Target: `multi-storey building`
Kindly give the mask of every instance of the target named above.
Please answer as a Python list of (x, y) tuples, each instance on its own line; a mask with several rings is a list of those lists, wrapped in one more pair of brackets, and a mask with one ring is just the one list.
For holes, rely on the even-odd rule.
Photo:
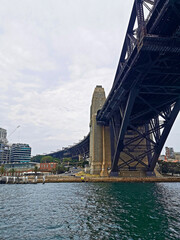
[(12, 144), (11, 148), (10, 159), (11, 162), (29, 162), (31, 157), (31, 147), (27, 144), (19, 143), (15, 143), (17, 144)]
[(0, 165), (4, 163), (8, 163), (10, 160), (10, 146), (7, 144), (1, 142), (0, 145)]
[(9, 162), (10, 158), (10, 146), (6, 143), (8, 143), (7, 138), (7, 131), (5, 129), (1, 128), (0, 129), (0, 164), (6, 163)]
[(0, 143), (2, 143), (6, 144), (8, 142), (7, 139), (7, 130), (6, 130), (2, 128), (0, 128)]
[(167, 159), (175, 159), (175, 155), (174, 150), (172, 147), (166, 147), (165, 150), (166, 151), (165, 154)]
[(31, 155), (31, 149), (29, 145), (27, 144), (19, 143), (10, 145), (8, 144), (7, 135), (7, 130), (2, 128), (0, 128), (0, 165), (2, 164), (15, 162), (17, 163), (21, 163), (25, 162), (26, 163), (30, 161)]

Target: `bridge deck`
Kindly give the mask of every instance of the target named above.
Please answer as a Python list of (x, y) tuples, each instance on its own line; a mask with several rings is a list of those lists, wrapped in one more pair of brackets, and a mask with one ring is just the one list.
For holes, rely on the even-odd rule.
[[(119, 168), (127, 167), (130, 169), (144, 168), (148, 171), (153, 171), (163, 146), (180, 109), (180, 12), (180, 0), (156, 0), (152, 1), (144, 0), (135, 0), (131, 16), (117, 70), (112, 88), (104, 105), (97, 115), (97, 123), (104, 125), (110, 125), (111, 131), (111, 142), (112, 174), (117, 174)], [(148, 7), (150, 13), (145, 21), (144, 6), (148, 3), (152, 5), (152, 9)], [(131, 136), (129, 140), (129, 132)]]
[[(179, 93), (179, 82), (180, 70), (179, 66), (180, 52), (179, 30), (180, 18), (180, 2), (175, 0), (173, 6), (171, 1), (164, 1), (157, 1), (158, 3), (151, 16), (146, 24), (147, 30), (147, 35), (139, 42), (135, 46), (130, 56), (126, 61), (127, 62), (120, 64), (124, 67), (118, 68), (112, 89), (103, 107), (99, 112), (97, 118), (98, 122), (108, 122), (114, 111), (117, 111), (119, 104), (124, 104), (127, 100), (127, 92), (133, 87), (138, 87), (142, 93), (147, 94), (146, 99), (152, 101), (152, 105), (159, 108), (164, 102), (162, 109), (168, 104), (172, 104), (173, 100)], [(147, 110), (147, 105), (142, 103), (142, 101), (136, 100), (134, 109), (133, 110), (133, 115), (137, 114), (144, 109)], [(154, 112), (148, 112), (150, 113), (137, 121), (145, 119), (144, 120), (152, 117)], [(171, 85), (171, 89), (167, 87)], [(167, 90), (167, 89), (169, 90), (169, 95)]]

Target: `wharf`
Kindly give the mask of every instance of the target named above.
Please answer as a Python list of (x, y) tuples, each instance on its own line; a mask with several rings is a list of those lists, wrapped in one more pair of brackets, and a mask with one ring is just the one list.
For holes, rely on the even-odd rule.
[(16, 182), (11, 181), (5, 182), (5, 181), (1, 183), (16, 184), (27, 184), (46, 183), (72, 183), (89, 182), (96, 183), (94, 182), (101, 183), (105, 182), (107, 183), (122, 182), (127, 183), (127, 182), (131, 183), (136, 182), (140, 182), (144, 183), (151, 182), (180, 182), (180, 177), (167, 176), (159, 177), (100, 177), (80, 176), (65, 176), (49, 175), (51, 176), (46, 176), (45, 182), (44, 179), (42, 177), (38, 177), (36, 181), (35, 180), (33, 177), (29, 177), (28, 182), (21, 181), (23, 180)]
[[(88, 177), (90, 176), (86, 177), (62, 177), (51, 176), (47, 177), (45, 182), (48, 183), (52, 183), (71, 182), (145, 182), (180, 182), (180, 177)], [(42, 182), (41, 178), (40, 180), (39, 178), (37, 182)]]

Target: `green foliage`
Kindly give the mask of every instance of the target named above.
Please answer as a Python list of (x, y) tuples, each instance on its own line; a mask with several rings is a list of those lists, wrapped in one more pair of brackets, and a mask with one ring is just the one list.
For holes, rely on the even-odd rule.
[(11, 176), (14, 176), (15, 172), (15, 169), (13, 167), (12, 170), (11, 168), (9, 172), (11, 173)]
[(46, 163), (51, 162), (55, 162), (59, 163), (62, 161), (60, 159), (51, 157), (52, 156), (37, 155), (31, 158), (32, 163), (33, 162), (42, 163), (48, 162)]
[(2, 176), (6, 171), (4, 166), (3, 164), (0, 168), (0, 172)]
[[(62, 167), (59, 167), (59, 172), (63, 172), (68, 170), (64, 170), (63, 167), (64, 165), (75, 166), (75, 167), (79, 166), (84, 168), (87, 163), (88, 165), (88, 161), (84, 160), (80, 161), (76, 158), (66, 157), (62, 159), (54, 158), (52, 156), (48, 156), (39, 155), (32, 157), (31, 161), (33, 162), (44, 163), (55, 162), (59, 164), (57, 165)], [(57, 170), (53, 170), (54, 173)]]
[(58, 173), (57, 172), (57, 167), (55, 168), (53, 168), (51, 172), (54, 174)]
[(31, 160), (32, 162), (36, 162), (40, 163), (43, 156), (44, 155), (37, 155), (31, 158)]
[(165, 174), (169, 173), (176, 174), (180, 174), (180, 163), (176, 162), (169, 162), (161, 161), (160, 163), (159, 161), (160, 172), (164, 173)]
[(163, 162), (162, 165), (162, 173), (168, 173), (169, 171), (168, 164), (165, 162)]
[(85, 165), (88, 165), (90, 163), (86, 160), (85, 159), (82, 163), (81, 167), (85, 168)]
[(59, 163), (56, 167), (56, 169), (55, 169), (57, 174), (60, 174), (65, 172), (66, 170), (64, 166), (63, 165), (59, 165)]
[(72, 162), (72, 158), (63, 158), (63, 163), (67, 163), (70, 162), (68, 163)]
[(37, 166), (34, 167), (35, 176), (37, 174), (38, 170), (39, 170)]
[(43, 156), (41, 159), (41, 163), (47, 163), (54, 162), (54, 158), (50, 156)]
[(56, 158), (55, 157), (53, 161), (57, 163), (61, 163), (62, 162), (61, 159)]
[(75, 166), (75, 167), (79, 166), (84, 168), (85, 166), (85, 165), (89, 164), (89, 162), (85, 160), (81, 160), (80, 162), (77, 158), (64, 158), (62, 164), (66, 165), (69, 164), (69, 166)]

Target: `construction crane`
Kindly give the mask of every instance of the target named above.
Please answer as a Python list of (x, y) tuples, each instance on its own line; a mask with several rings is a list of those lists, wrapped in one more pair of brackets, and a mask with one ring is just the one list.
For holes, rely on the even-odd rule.
[(8, 139), (19, 127), (20, 129), (20, 125), (18, 125), (8, 136)]

